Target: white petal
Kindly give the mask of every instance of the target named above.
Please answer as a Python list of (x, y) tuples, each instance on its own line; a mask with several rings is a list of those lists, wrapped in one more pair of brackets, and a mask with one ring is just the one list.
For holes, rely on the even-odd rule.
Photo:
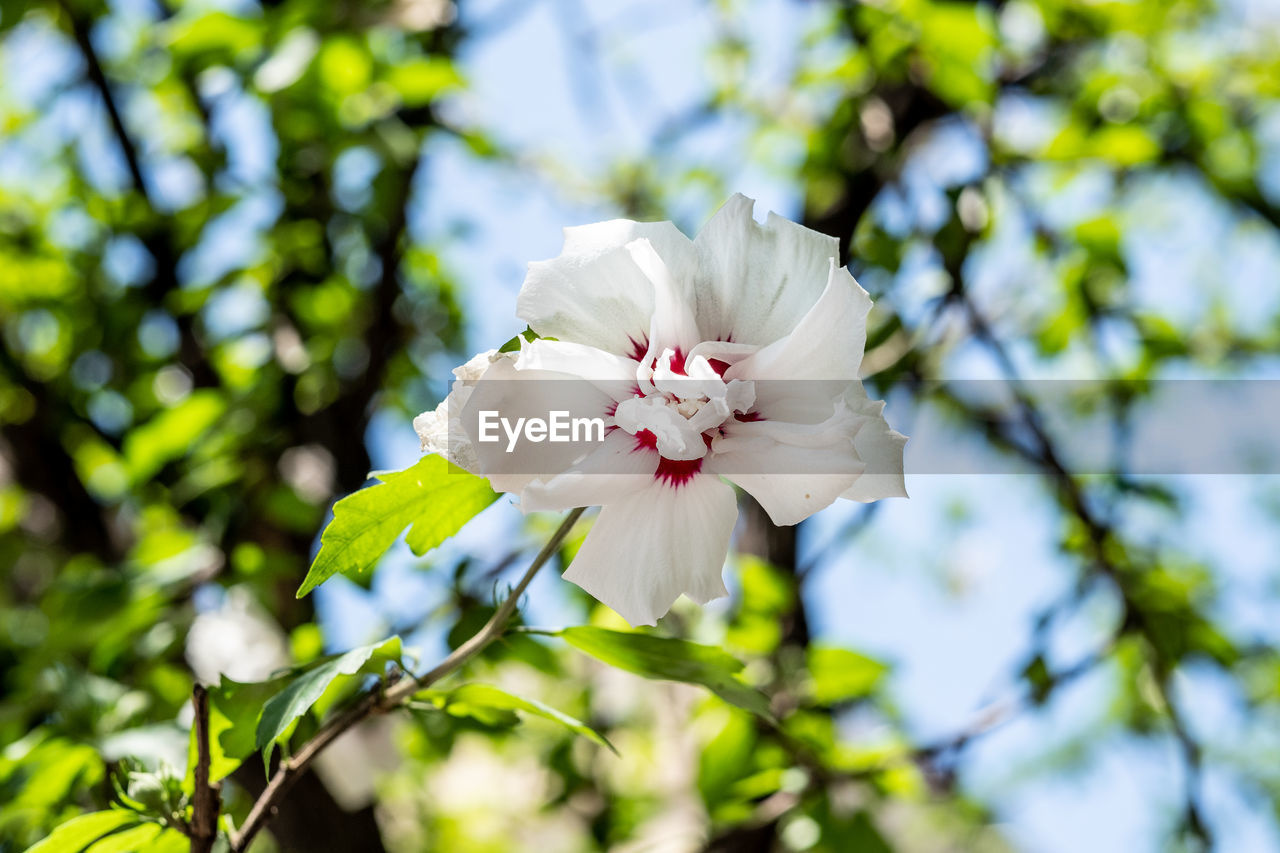
[(616, 401), (631, 397), (636, 385), (637, 362), (627, 357), (607, 352), (584, 344), (539, 339), (523, 345), (515, 365), (518, 370), (550, 371), (587, 381)]
[(538, 511), (560, 511), (576, 507), (604, 505), (653, 484), (658, 461), (658, 455), (647, 449), (637, 449), (634, 437), (620, 430), (614, 430), (607, 435), (603, 445), (566, 471), (546, 481), (536, 480), (527, 485), (521, 494), (520, 508), (525, 512)]
[(697, 256), (693, 242), (669, 221), (645, 222), (617, 219), (588, 225), (568, 227), (563, 230), (565, 238), (562, 253), (587, 256), (622, 247), (638, 239), (647, 239), (652, 245), (677, 278), (691, 277), (697, 265)]
[(616, 380), (634, 383), (637, 364), (635, 360), (587, 345), (554, 340), (538, 339), (524, 344), (516, 361), (517, 369), (549, 370), (568, 374), (582, 379), (611, 381)]
[(787, 335), (732, 366), (725, 373), (726, 379), (739, 378), (757, 380), (852, 380), (857, 378), (866, 340), (866, 317), (872, 304), (869, 296), (846, 270), (831, 260), (828, 264), (827, 284), (819, 299)]
[(908, 497), (905, 485), (903, 469), (903, 455), (907, 437), (891, 429), (883, 416), (884, 402), (866, 400), (863, 393), (861, 404), (851, 400), (865, 420), (854, 440), (855, 449), (867, 468), (841, 497), (862, 502), (868, 502), (890, 497)]
[(734, 364), (753, 354), (761, 348), (756, 344), (743, 344), (724, 341), (709, 340), (698, 344), (688, 355), (689, 361), (701, 356), (708, 360), (716, 360), (728, 365)]
[(631, 354), (633, 345), (644, 345), (653, 311), (653, 294), (624, 247), (637, 239), (648, 239), (678, 282), (693, 281), (699, 262), (692, 242), (670, 222), (638, 222), (620, 219), (563, 229), (565, 239), (560, 257), (532, 264), (518, 300), (517, 315), (541, 335), (595, 346), (610, 352)]
[(505, 359), (514, 359), (514, 355), (506, 353), (500, 353), (496, 350), (491, 349), (474, 356), (464, 364), (456, 368), (452, 372), (456, 379), (467, 385), (474, 384), (489, 368), (493, 362)]
[(671, 368), (675, 351), (668, 349), (661, 354), (652, 372), (651, 382), (656, 389), (666, 394), (671, 394), (684, 399), (703, 397), (724, 396), (726, 386), (719, 374), (712, 368), (707, 360), (701, 357), (685, 360), (685, 373), (677, 373)]
[[(548, 479), (568, 469), (594, 447), (588, 442), (531, 441), (519, 426), (533, 417), (547, 421), (553, 412), (565, 412), (570, 417), (600, 417), (607, 421), (607, 412), (615, 402), (594, 384), (565, 373), (516, 368), (515, 353), (492, 364), (484, 375), (470, 387), (469, 396), (458, 412), (450, 411), (451, 419), (456, 419), (458, 433), (466, 436), (478, 458), (479, 472), (488, 478), (496, 490), (518, 493), (535, 478)], [(503, 418), (517, 435), (514, 443), (500, 422)], [(486, 421), (489, 441), (482, 440), (482, 424)]]
[(628, 353), (647, 339), (653, 308), (653, 286), (624, 247), (593, 254), (563, 254), (555, 259), (531, 263), (517, 301), (517, 315), (541, 336), (587, 345), (612, 353)]
[(792, 382), (797, 379), (857, 379), (867, 340), (867, 314), (872, 304), (870, 297), (846, 269), (831, 260), (827, 285), (818, 301), (788, 335), (723, 371), (725, 379), (780, 379)]
[(667, 405), (664, 397), (645, 397), (635, 397), (621, 401), (618, 405), (614, 415), (617, 426), (632, 436), (641, 431), (649, 431), (655, 436), (657, 453), (668, 459), (687, 461), (703, 457), (708, 451), (697, 424), (692, 423), (673, 408)]
[(722, 385), (720, 396), (710, 398), (704, 402), (692, 404), (701, 406), (687, 420), (690, 427), (700, 435), (705, 432), (719, 426), (732, 414), (733, 410), (723, 393), (724, 387)]
[(755, 383), (749, 380), (733, 379), (728, 382), (725, 387), (725, 402), (730, 412), (747, 412), (754, 406), (756, 398)]
[(791, 424), (820, 424), (833, 417), (838, 403), (850, 388), (861, 388), (858, 380), (825, 380), (805, 379), (785, 380), (773, 379), (753, 382), (755, 397), (752, 411), (768, 420)]
[(725, 436), (714, 441), (704, 469), (723, 475), (752, 495), (764, 507), (774, 524), (794, 525), (831, 504), (854, 485), (866, 466), (855, 452), (855, 438), (864, 426), (864, 419), (841, 402), (829, 420), (819, 424), (793, 424), (771, 421), (726, 424)]
[(632, 625), (654, 625), (682, 593), (701, 604), (727, 594), (721, 575), (737, 513), (734, 491), (716, 477), (702, 474), (675, 488), (659, 481), (616, 502), (605, 505), (588, 536), (563, 576), (620, 614)]
[(454, 432), (450, 431), (449, 414), (449, 400), (442, 400), (434, 411), (424, 412), (414, 418), (413, 426), (420, 439), (421, 449), (424, 454), (435, 453), (443, 456), (455, 465), (472, 473), (479, 473), (479, 461), (471, 444), (460, 431)]
[(649, 343), (646, 361), (660, 355), (667, 349), (679, 349), (688, 354), (702, 339), (691, 306), (683, 289), (653, 245), (645, 238), (628, 243), (627, 248), (636, 264), (651, 283), (653, 294), (653, 311), (648, 334)]
[(455, 379), (446, 398), (431, 412), (425, 412), (414, 418), (413, 425), (420, 439), (423, 452), (443, 455), (454, 464), (472, 473), (480, 473), (480, 463), (474, 448), (462, 427), (459, 418), (477, 382), (495, 362), (501, 361), (512, 364), (516, 355), (489, 350), (478, 354), (452, 371)]
[(828, 279), (828, 264), (839, 256), (838, 241), (771, 213), (763, 226), (751, 216), (755, 201), (738, 194), (727, 201), (698, 234), (694, 242), (700, 262), (697, 283), (693, 290), (695, 315), (706, 339), (731, 340), (738, 343), (767, 345), (789, 333), (816, 302)]

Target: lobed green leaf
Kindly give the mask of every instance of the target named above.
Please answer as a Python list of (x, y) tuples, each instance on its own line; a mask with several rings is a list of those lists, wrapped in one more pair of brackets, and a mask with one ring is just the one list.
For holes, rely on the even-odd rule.
[(362, 572), (370, 569), (408, 526), (406, 541), (415, 554), (421, 555), (439, 545), (498, 497), (484, 479), (467, 473), (440, 456), (430, 455), (404, 471), (377, 474), (382, 484), (360, 490), (335, 503), (333, 518), (322, 534), (320, 549), (296, 597), (301, 598), (337, 573)]

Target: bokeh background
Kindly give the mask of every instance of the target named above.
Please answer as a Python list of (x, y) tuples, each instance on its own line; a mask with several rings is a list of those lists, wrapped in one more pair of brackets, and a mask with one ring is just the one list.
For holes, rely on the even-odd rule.
[[(864, 370), (898, 430), (943, 429), (976, 463), (968, 474), (907, 468), (911, 500), (832, 507), (794, 530), (772, 530), (747, 506), (726, 575), (734, 596), (703, 609), (679, 604), (658, 631), (725, 646), (781, 704), (786, 740), (704, 692), (606, 671), (550, 642), (495, 647), (472, 672), (590, 719), (619, 746), (618, 758), (539, 720), (512, 727), (423, 713), (381, 719), (344, 739), (294, 791), (257, 850), (417, 850), (1280, 851), (1280, 484), (1260, 462), (1257, 473), (1135, 471), (1132, 426), (1163, 382), (1276, 378), (1280, 338), (1280, 5), (1272, 0), (923, 0), (383, 1), (3, 0), (0, 28), (0, 851), (22, 850), (73, 814), (106, 806), (118, 761), (185, 766), (192, 682), (264, 678), (279, 666), (400, 633), (430, 664), (484, 620), (498, 591), (556, 524), (500, 501), (426, 559), (397, 547), (370, 577), (336, 578), (307, 599), (294, 599), (333, 500), (361, 487), (369, 471), (409, 466), (420, 453), (409, 420), (444, 396), (452, 366), (522, 330), (513, 312), (525, 262), (558, 254), (561, 226), (617, 217), (672, 219), (691, 235), (732, 191), (840, 239), (852, 271), (875, 298)], [(1041, 390), (1064, 378), (1085, 379), (1072, 403), (1109, 437), (1101, 469), (1080, 476), (1058, 448), (1072, 437), (1042, 412)], [(522, 617), (533, 626), (618, 622), (547, 571), (530, 588)], [(242, 817), (264, 776), (251, 759), (227, 783), (227, 808)], [(999, 406), (968, 398), (963, 380), (985, 380), (1008, 394)], [(1207, 437), (1186, 428), (1189, 453)]]

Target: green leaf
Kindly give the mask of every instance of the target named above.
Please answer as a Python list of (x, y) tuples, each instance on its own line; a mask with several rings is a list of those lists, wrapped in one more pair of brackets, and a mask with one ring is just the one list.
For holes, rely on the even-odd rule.
[[(210, 690), (211, 706), (210, 722), (211, 754), (214, 742), (219, 746), (224, 758), (234, 759), (237, 763), (255, 752), (257, 726), (265, 703), (281, 691), (292, 675), (287, 673), (263, 682), (242, 683), (234, 681), (224, 676), (218, 686)], [(221, 771), (226, 766), (212, 755), (214, 765)], [(189, 759), (189, 779), (195, 764)], [(211, 766), (211, 782), (215, 779)]]
[(85, 853), (135, 853), (155, 840), (161, 833), (163, 828), (159, 823), (147, 822), (128, 829), (111, 834), (94, 843)]
[(377, 474), (383, 484), (359, 490), (334, 505), (334, 517), (322, 534), (320, 550), (297, 594), (299, 599), (338, 572), (361, 572), (370, 569), (406, 528), (411, 525), (406, 540), (413, 552), (420, 556), (440, 544), (497, 498), (485, 479), (467, 473), (440, 456), (430, 455), (404, 471)]
[[(252, 753), (277, 742), (298, 717), (317, 704), (335, 681), (381, 670), (389, 661), (401, 661), (400, 638), (393, 637), (383, 642), (357, 648), (345, 653), (323, 657), (293, 668), (262, 682), (242, 683), (223, 677), (218, 686), (210, 689), (210, 720), (211, 782), (224, 778)], [(187, 789), (191, 784), (195, 758), (194, 736), (189, 743)]]
[[(231, 755), (223, 746), (223, 736), (233, 728), (234, 722), (218, 705), (211, 696), (209, 715), (209, 738), (210, 762), (209, 779), (211, 783), (219, 781), (229, 775), (240, 765), (243, 758), (251, 749), (238, 756)], [(185, 781), (185, 787), (188, 792), (194, 790), (194, 771), (198, 755), (195, 728), (193, 724), (190, 734)]]
[(481, 704), (454, 703), (446, 702), (433, 695), (423, 694), (426, 701), (412, 701), (406, 706), (412, 711), (436, 713), (444, 712), (453, 718), (462, 718), (478, 724), (488, 730), (498, 730), (514, 728), (522, 720), (513, 710), (496, 708)]
[(343, 654), (331, 656), (309, 665), (263, 706), (256, 730), (255, 748), (267, 750), (265, 757), (268, 761), (275, 744), (292, 724), (317, 702), (338, 676), (380, 671), (388, 662), (401, 662), (401, 644), (399, 636), (381, 642), (357, 648)]
[(76, 787), (97, 783), (102, 774), (102, 760), (95, 749), (85, 744), (77, 744), (62, 738), (52, 738), (42, 741), (22, 757), (21, 762), (24, 779), (20, 789), (14, 792), (8, 804), (15, 810), (29, 810), (35, 812), (52, 809), (68, 797)]
[(736, 709), (723, 707), (716, 710), (722, 715), (718, 733), (707, 743), (698, 756), (698, 770), (697, 785), (705, 804), (711, 810), (724, 799), (738, 781), (749, 775), (757, 743), (756, 724), (752, 717)]
[(419, 57), (397, 65), (388, 70), (386, 80), (396, 91), (407, 106), (419, 106), (435, 100), (439, 95), (464, 86), (464, 79), (452, 62), (442, 57)]
[(791, 611), (795, 590), (780, 570), (765, 561), (749, 555), (744, 555), (738, 559), (740, 583), (742, 587), (741, 606), (735, 619), (728, 629), (725, 638), (725, 645), (737, 651), (760, 655), (771, 654), (782, 640), (782, 614)]
[(319, 75), (326, 87), (336, 94), (346, 95), (361, 91), (368, 86), (372, 74), (373, 66), (372, 59), (366, 46), (355, 39), (343, 34), (329, 39), (321, 49), (317, 61)]
[(472, 683), (459, 686), (450, 690), (428, 690), (415, 695), (433, 703), (436, 707), (451, 713), (473, 716), (474, 710), (506, 712), (520, 711), (559, 723), (574, 732), (618, 754), (616, 748), (600, 733), (586, 724), (556, 709), (535, 700), (517, 696), (490, 685)]
[(162, 834), (145, 846), (139, 849), (137, 853), (187, 853), (190, 849), (190, 840), (178, 830), (170, 828), (164, 830)]
[[(526, 327), (526, 330), (514, 336), (501, 346), (498, 351), (503, 353), (514, 352), (519, 352), (521, 348), (522, 340), (529, 343), (540, 338), (530, 327)], [(555, 340), (553, 337), (547, 340)]]
[(993, 94), (992, 76), (994, 72), (993, 55), (996, 39), (994, 22), (988, 10), (965, 3), (941, 2), (922, 6), (919, 20), (921, 28), (918, 59), (928, 77), (928, 84), (940, 97), (958, 108), (973, 102), (990, 102)]
[(744, 668), (741, 662), (719, 648), (641, 633), (617, 631), (595, 627), (585, 626), (564, 629), (557, 634), (576, 648), (610, 665), (653, 679), (669, 680), (702, 685), (729, 703), (765, 718), (772, 719), (767, 698), (762, 693), (739, 680), (736, 675)]
[(226, 405), (220, 394), (211, 390), (200, 390), (194, 392), (177, 405), (161, 412), (149, 421), (128, 433), (123, 444), (125, 467), (131, 481), (137, 483), (147, 480), (159, 471), (167, 463), (184, 455), (192, 449), (199, 438), (223, 416)]
[(861, 853), (893, 853), (894, 849), (879, 830), (871, 817), (866, 811), (860, 810), (850, 818), (842, 818), (832, 814), (830, 820), (824, 822), (825, 829), (824, 838), (829, 840), (832, 849), (845, 850), (855, 850)]
[(84, 814), (56, 827), (49, 836), (29, 849), (26, 853), (80, 853), (89, 845), (108, 834), (139, 823), (139, 818), (135, 813), (122, 810), (111, 810)]
[(1132, 125), (1105, 127), (1092, 134), (1092, 154), (1117, 166), (1126, 167), (1137, 166), (1154, 160), (1163, 154), (1161, 144), (1144, 128)]
[(236, 17), (224, 12), (210, 12), (202, 15), (183, 15), (169, 23), (167, 35), (169, 45), (176, 54), (190, 56), (205, 52), (225, 52), (234, 55), (261, 45), (263, 25), (260, 21)]
[(830, 705), (865, 697), (875, 689), (888, 669), (885, 664), (850, 650), (833, 647), (813, 646), (808, 649), (809, 689), (812, 700), (819, 705)]

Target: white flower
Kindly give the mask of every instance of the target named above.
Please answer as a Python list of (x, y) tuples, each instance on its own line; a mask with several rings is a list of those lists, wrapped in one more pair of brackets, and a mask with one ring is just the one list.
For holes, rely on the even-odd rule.
[[(669, 222), (641, 223), (619, 220), (566, 229), (563, 252), (553, 260), (532, 263), (518, 300), (518, 315), (541, 337), (508, 354), (485, 353), (455, 372), (459, 379), (443, 407), (414, 421), (426, 449), (445, 453), (458, 465), (489, 477), (496, 489), (517, 494), (524, 512), (601, 505), (599, 518), (564, 576), (635, 624), (654, 624), (682, 593), (701, 603), (726, 594), (721, 574), (738, 511), (731, 481), (756, 498), (776, 524), (793, 525), (842, 497), (862, 501), (905, 495), (902, 471), (903, 436), (890, 429), (882, 416), (883, 403), (868, 400), (858, 379), (870, 297), (838, 262), (838, 241), (771, 214), (763, 226), (752, 219), (753, 200), (735, 194), (691, 242)], [(609, 427), (604, 441), (589, 448), (540, 444), (510, 458), (477, 443), (467, 421), (477, 408), (532, 412), (553, 386), (560, 401), (571, 386), (574, 410), (600, 413)]]
[(453, 371), (456, 380), (447, 398), (434, 411), (421, 413), (414, 420), (413, 425), (420, 439), (423, 452), (442, 454), (460, 467), (473, 472), (478, 471), (479, 461), (475, 451), (466, 437), (466, 433), (458, 418), (469, 399), (473, 388), (493, 362), (506, 358), (514, 361), (515, 356), (491, 350), (477, 355)]

